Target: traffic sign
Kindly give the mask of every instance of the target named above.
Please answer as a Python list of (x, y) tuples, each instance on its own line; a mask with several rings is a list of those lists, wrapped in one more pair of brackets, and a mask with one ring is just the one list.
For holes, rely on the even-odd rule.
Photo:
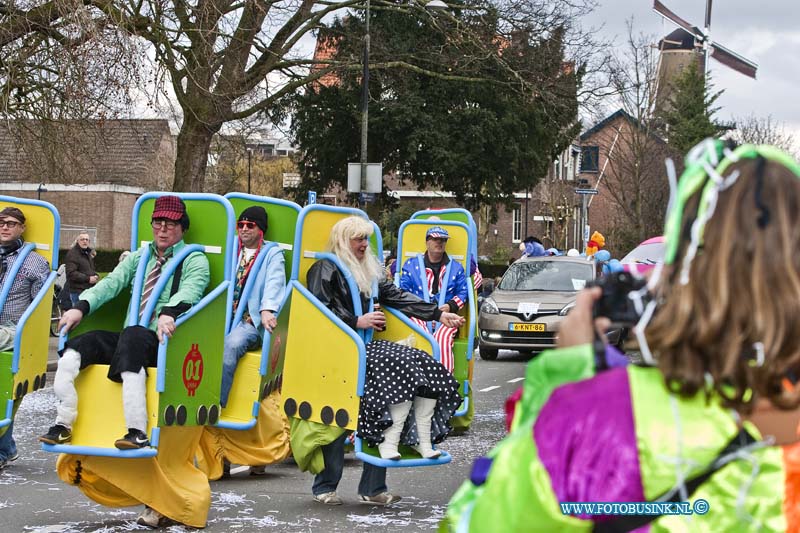
[(317, 193), (314, 191), (309, 191), (308, 194), (308, 199), (307, 204), (309, 205), (317, 203)]
[(362, 192), (363, 193), (359, 193), (359, 201), (362, 205), (363, 204), (370, 202), (374, 202), (376, 198), (376, 193)]
[(594, 195), (598, 194), (598, 191), (595, 189), (575, 189), (575, 193), (577, 194)]

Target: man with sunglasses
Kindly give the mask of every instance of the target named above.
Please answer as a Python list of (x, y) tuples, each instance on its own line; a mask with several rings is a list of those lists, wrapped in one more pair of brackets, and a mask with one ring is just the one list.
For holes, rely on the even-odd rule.
[[(232, 314), (234, 318), (241, 312), (241, 319), (225, 338), (220, 403), (224, 408), (227, 404), (234, 376), (239, 360), (249, 351), (255, 350), (261, 346), (265, 332), (271, 333), (277, 324), (276, 314), (283, 300), (286, 282), (283, 251), (276, 243), (265, 240), (268, 224), (268, 214), (262, 206), (249, 206), (243, 210), (237, 220), (238, 252)], [(277, 402), (268, 396), (262, 400), (257, 425), (248, 431), (228, 430), (206, 426), (201, 438), (199, 455), (208, 463), (207, 474), (212, 479), (229, 475), (231, 462), (250, 466), (250, 475), (261, 475), (265, 473), (264, 465), (282, 460), (289, 454), (288, 421), (284, 422)], [(244, 294), (245, 285), (254, 276), (249, 294)]]
[[(109, 364), (108, 379), (122, 383), (123, 408), (128, 433), (114, 443), (118, 449), (135, 449), (148, 446), (146, 398), (146, 367), (156, 366), (158, 344), (174, 334), (176, 318), (187, 311), (201, 299), (210, 280), (209, 263), (203, 252), (196, 252), (187, 256), (179, 267), (179, 280), (169, 279), (162, 293), (155, 295), (157, 301), (148, 326), (128, 326), (120, 332), (92, 331), (69, 340), (61, 353), (54, 381), (54, 391), (59, 400), (56, 422), (39, 441), (50, 444), (65, 444), (71, 440), (71, 427), (77, 417), (77, 393), (74, 386), (74, 381), (80, 370), (91, 364)], [(189, 218), (182, 200), (176, 196), (161, 196), (156, 201), (152, 216), (153, 240), (149, 245), (150, 255), (145, 271), (140, 302), (128, 308), (141, 316), (162, 271), (185, 245), (183, 235), (189, 227)], [(66, 326), (68, 331), (76, 327), (86, 314), (97, 312), (102, 306), (133, 285), (135, 276), (144, 248), (132, 253), (107, 276), (91, 288), (82, 293), (76, 306), (62, 316), (59, 327)]]
[[(22, 235), (25, 229), (25, 217), (22, 211), (15, 207), (6, 207), (0, 213), (0, 292), (8, 282), (12, 285), (0, 312), (0, 351), (12, 351), (17, 324), (42, 287), (50, 272), (47, 261), (40, 255), (34, 252), (29, 253), (23, 260), (21, 267), (13, 279), (8, 279), (8, 275), (19, 258), (24, 242)], [(13, 422), (0, 437), (0, 469), (4, 468), (8, 462), (19, 458), (12, 434)], [(18, 400), (13, 407), (14, 414), (19, 404)]]

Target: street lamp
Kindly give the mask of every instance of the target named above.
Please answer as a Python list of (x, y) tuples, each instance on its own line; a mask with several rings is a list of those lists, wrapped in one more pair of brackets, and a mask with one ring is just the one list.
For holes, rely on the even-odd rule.
[(44, 184), (40, 183), (37, 188), (37, 199), (40, 200), (41, 200), (41, 193), (43, 192), (47, 192), (47, 189)]
[[(367, 190), (367, 174), (368, 164), (367, 160), (368, 138), (368, 111), (369, 89), (369, 70), (370, 48), (370, 0), (366, 0), (365, 13), (365, 33), (363, 39), (364, 43), (363, 58), (362, 84), (361, 101), (361, 138), (360, 161), (360, 175), (361, 191)], [(425, 9), (436, 10), (448, 9), (448, 5), (443, 0), (430, 0), (424, 4)]]
[(247, 191), (249, 195), (251, 192), (251, 166), (252, 150), (251, 148), (247, 148), (247, 157), (248, 165), (247, 178), (248, 176), (247, 185)]

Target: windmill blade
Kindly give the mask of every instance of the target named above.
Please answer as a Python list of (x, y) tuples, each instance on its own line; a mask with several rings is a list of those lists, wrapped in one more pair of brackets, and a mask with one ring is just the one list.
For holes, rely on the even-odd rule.
[(705, 28), (707, 32), (710, 27), (711, 21), (712, 1), (713, 0), (707, 0), (706, 6), (705, 21)]
[(654, 0), (653, 9), (655, 11), (675, 24), (690, 33), (694, 35), (697, 40), (702, 42), (705, 38), (703, 32), (698, 28), (692, 25), (674, 13), (658, 0)]
[(726, 48), (716, 43), (711, 43), (711, 56), (724, 65), (751, 78), (755, 79), (758, 66), (757, 64)]

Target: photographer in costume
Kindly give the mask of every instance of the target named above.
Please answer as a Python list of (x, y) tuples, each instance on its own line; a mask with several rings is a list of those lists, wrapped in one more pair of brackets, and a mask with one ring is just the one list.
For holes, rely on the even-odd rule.
[[(671, 166), (673, 190), (665, 231), (667, 250), (664, 267), (658, 267), (648, 285), (654, 297), (647, 302), (636, 289), (628, 294), (631, 302), (638, 300), (642, 314), (635, 329), (645, 363), (614, 368), (592, 347), (597, 329), (609, 326), (608, 318), (593, 320), (595, 302), (616, 291), (614, 284), (582, 291), (561, 332), (559, 349), (543, 353), (528, 365), (525, 387), (512, 432), (486, 456), (476, 460), (470, 478), (451, 500), (444, 529), (463, 531), (631, 531), (649, 526), (651, 531), (792, 531), (800, 527), (798, 512), (800, 452), (797, 442), (800, 396), (786, 380), (800, 369), (800, 257), (795, 253), (800, 243), (800, 164), (773, 147), (745, 145), (734, 149), (709, 139), (691, 150), (679, 183)], [(693, 515), (657, 514), (624, 516), (572, 514), (560, 502), (652, 502), (693, 502)]]

